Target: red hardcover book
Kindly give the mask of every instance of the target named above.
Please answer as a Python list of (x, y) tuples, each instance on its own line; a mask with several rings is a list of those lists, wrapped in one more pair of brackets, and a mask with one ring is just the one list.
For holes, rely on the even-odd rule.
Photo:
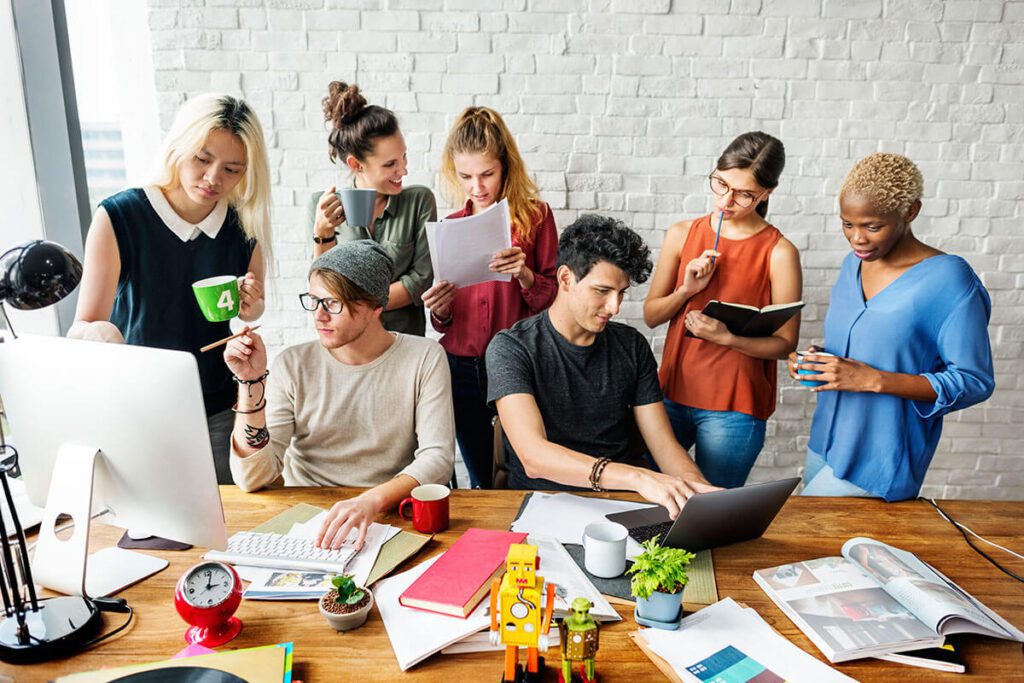
[(470, 528), (418, 579), (401, 594), (399, 601), (402, 605), (464, 618), (468, 616), (490, 589), (492, 579), (502, 574), (510, 545), (524, 542), (528, 534), (474, 528)]

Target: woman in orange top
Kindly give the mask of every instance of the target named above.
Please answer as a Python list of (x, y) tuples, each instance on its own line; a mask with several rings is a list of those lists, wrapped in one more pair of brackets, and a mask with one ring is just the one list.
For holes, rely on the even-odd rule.
[[(777, 185), (785, 163), (784, 147), (778, 139), (759, 131), (739, 135), (723, 152), (709, 178), (715, 212), (692, 221), (681, 221), (669, 227), (644, 307), (644, 320), (650, 328), (671, 320), (659, 374), (667, 411), (677, 439), (687, 449), (695, 445), (695, 462), (712, 484), (724, 487), (743, 486), (763, 445), (766, 419), (775, 411), (777, 360), (784, 359), (798, 346), (799, 316), (788, 321), (773, 336), (756, 338), (733, 335), (723, 323), (700, 312), (711, 299), (761, 308), (770, 304), (795, 302), (801, 298), (802, 276), (797, 249), (765, 220), (769, 196)], [(714, 250), (719, 219), (722, 223), (718, 250)]]

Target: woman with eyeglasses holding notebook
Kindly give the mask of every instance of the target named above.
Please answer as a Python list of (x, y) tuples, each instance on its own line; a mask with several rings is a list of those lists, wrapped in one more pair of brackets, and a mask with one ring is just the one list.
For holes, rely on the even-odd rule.
[(683, 448), (695, 447), (695, 461), (710, 483), (727, 488), (743, 486), (764, 443), (766, 420), (776, 409), (777, 363), (797, 348), (800, 315), (796, 314), (768, 336), (744, 336), (733, 331), (720, 320), (703, 313), (710, 301), (728, 302), (754, 308), (797, 302), (801, 299), (802, 277), (799, 255), (794, 245), (766, 220), (768, 201), (786, 163), (782, 141), (761, 132), (748, 132), (734, 139), (722, 153), (708, 180), (714, 212), (696, 219), (677, 222), (668, 229), (644, 307), (644, 323), (653, 328), (670, 320), (659, 376), (672, 429)]

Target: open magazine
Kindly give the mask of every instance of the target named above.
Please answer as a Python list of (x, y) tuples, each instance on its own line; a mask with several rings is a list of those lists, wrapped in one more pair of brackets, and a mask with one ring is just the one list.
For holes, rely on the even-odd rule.
[(958, 633), (973, 633), (1024, 642), (1024, 633), (1015, 628), (939, 572), (912, 554), (868, 538), (859, 537), (848, 540), (842, 547), (842, 557), (828, 557), (755, 571), (753, 579), (833, 663), (941, 645), (945, 636)]

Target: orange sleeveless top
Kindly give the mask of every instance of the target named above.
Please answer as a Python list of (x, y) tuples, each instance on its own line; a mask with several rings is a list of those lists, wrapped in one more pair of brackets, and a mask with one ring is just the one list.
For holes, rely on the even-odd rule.
[[(691, 310), (702, 310), (707, 302), (713, 300), (762, 307), (771, 304), (770, 259), (772, 251), (782, 235), (775, 227), (769, 225), (754, 236), (739, 241), (720, 237), (718, 250), (722, 255), (708, 287), (690, 299), (671, 321), (665, 343), (659, 378), (665, 396), (676, 403), (699, 409), (742, 412), (764, 421), (775, 411), (777, 386), (777, 361), (757, 359), (721, 345), (685, 335), (684, 316)], [(686, 264), (714, 245), (715, 235), (710, 214), (694, 221), (681, 251), (675, 287), (682, 286)]]

